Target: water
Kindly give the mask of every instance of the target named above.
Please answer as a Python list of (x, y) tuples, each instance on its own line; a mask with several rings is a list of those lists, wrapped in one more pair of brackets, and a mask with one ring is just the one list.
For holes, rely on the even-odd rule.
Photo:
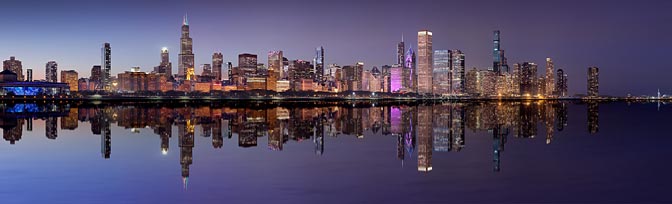
[(314, 203), (396, 203), (509, 202), (672, 202), (667, 194), (672, 187), (669, 158), (672, 154), (672, 138), (669, 132), (671, 106), (662, 104), (595, 103), (533, 101), (527, 102), (453, 103), (413, 103), (409, 102), (371, 103), (236, 103), (187, 105), (183, 103), (143, 104), (27, 104), (13, 103), (0, 105), (0, 119), (4, 141), (0, 146), (0, 199), (2, 203)]

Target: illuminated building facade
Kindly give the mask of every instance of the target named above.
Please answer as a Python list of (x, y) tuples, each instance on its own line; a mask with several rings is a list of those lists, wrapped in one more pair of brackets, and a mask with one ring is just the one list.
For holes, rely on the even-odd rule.
[(45, 76), (45, 80), (48, 82), (58, 82), (57, 75), (58, 66), (57, 62), (53, 61), (49, 61), (46, 65)]
[(588, 97), (598, 97), (599, 95), (599, 68), (597, 67), (589, 67), (588, 70), (588, 84), (587, 82), (588, 88), (587, 87), (588, 92), (587, 93)]
[(452, 81), (451, 80), (452, 76), (451, 69), (451, 56), (449, 50), (434, 50), (433, 63), (433, 78), (434, 94), (449, 94), (451, 90)]
[(216, 53), (215, 52), (212, 56), (212, 72), (215, 81), (220, 81), (223, 79), (222, 76), (222, 70), (224, 61), (223, 60), (223, 54), (220, 52)]
[(555, 95), (555, 90), (556, 86), (554, 75), (555, 77), (554, 65), (553, 60), (552, 62), (551, 58), (546, 58), (546, 73), (544, 81), (545, 84), (544, 89), (544, 95), (546, 96), (550, 96)]
[(563, 69), (558, 69), (557, 72), (556, 91), (556, 95), (559, 97), (564, 97), (568, 96), (567, 76)]
[(111, 48), (110, 43), (104, 43), (102, 49), (102, 58), (101, 62), (102, 68), (101, 72), (100, 87), (99, 89), (104, 90), (111, 90)]
[(17, 74), (17, 80), (20, 81), (24, 81), (23, 69), (22, 68), (22, 62), (19, 60), (15, 60), (17, 59), (13, 56), (10, 56), (10, 59), (8, 60), (3, 61), (3, 70), (7, 70), (11, 71), (16, 74)]
[(61, 82), (64, 83), (68, 84), (70, 87), (70, 91), (78, 91), (78, 74), (76, 71), (72, 70), (64, 70), (62, 71), (61, 72)]
[(178, 61), (179, 76), (186, 78), (187, 72), (195, 67), (194, 55), (193, 50), (193, 43), (192, 39), (190, 35), (189, 25), (187, 16), (185, 15), (183, 19), (183, 23), (181, 29), (180, 48), (180, 52), (178, 56)]
[(315, 74), (315, 80), (319, 82), (323, 81), (323, 78), (325, 70), (324, 48), (323, 47), (319, 47), (317, 48), (316, 49), (316, 55), (313, 61), (314, 65), (314, 69), (313, 71)]
[(465, 76), (466, 78), (465, 71), (466, 71), (465, 54), (460, 50), (452, 50), (450, 53), (451, 61), (450, 65), (452, 66), (451, 73), (452, 73), (451, 86), (451, 90), (452, 94), (459, 95), (465, 93)]
[(432, 32), (427, 30), (423, 30), (418, 32), (418, 51), (417, 86), (417, 92), (420, 94), (433, 94), (432, 75), (433, 65), (432, 36)]
[(402, 76), (402, 85), (405, 92), (415, 92), (416, 90), (417, 81), (416, 64), (416, 55), (412, 48), (408, 48), (410, 49), (406, 52), (406, 54)]
[(521, 64), (516, 65), (519, 67), (520, 71), (519, 75), (520, 79), (520, 94), (524, 96), (533, 96), (537, 94), (537, 80), (538, 82), (537, 73), (537, 65), (533, 63), (525, 62)]

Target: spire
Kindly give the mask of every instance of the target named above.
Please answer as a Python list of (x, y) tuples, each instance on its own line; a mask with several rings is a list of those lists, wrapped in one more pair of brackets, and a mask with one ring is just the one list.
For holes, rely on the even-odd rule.
[(188, 22), (188, 18), (186, 12), (185, 15), (183, 18), (183, 25), (189, 25)]
[(404, 42), (404, 36), (402, 32), (402, 35), (401, 42)]

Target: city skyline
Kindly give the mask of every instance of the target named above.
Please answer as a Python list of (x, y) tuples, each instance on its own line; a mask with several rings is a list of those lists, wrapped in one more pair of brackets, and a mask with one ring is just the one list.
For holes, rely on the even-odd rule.
[[(434, 34), (433, 50), (458, 49), (463, 50), (466, 56), (466, 70), (475, 67), (484, 71), (492, 66), (492, 30), (501, 30), (501, 49), (505, 50), (509, 65), (525, 62), (543, 64), (545, 58), (554, 58), (555, 69), (563, 69), (568, 76), (569, 94), (586, 93), (586, 68), (596, 66), (603, 69), (600, 79), (600, 94), (608, 95), (645, 94), (653, 95), (659, 87), (663, 93), (672, 91), (666, 86), (664, 75), (655, 71), (665, 69), (662, 60), (653, 57), (663, 57), (664, 41), (658, 41), (669, 28), (658, 25), (671, 17), (658, 10), (671, 3), (659, 1), (648, 4), (637, 4), (630, 2), (611, 2), (606, 8), (597, 2), (587, 2), (581, 7), (573, 8), (559, 3), (519, 2), (495, 3), (484, 5), (483, 2), (451, 4), (459, 8), (484, 7), (485, 11), (496, 6), (530, 8), (530, 14), (538, 14), (540, 8), (552, 6), (572, 11), (564, 14), (552, 11), (536, 20), (505, 13), (491, 22), (450, 21), (460, 26), (438, 22), (431, 17), (438, 15), (436, 8), (426, 8), (428, 13), (423, 16), (404, 15), (404, 22), (413, 22), (392, 30), (387, 25), (396, 18), (387, 19), (371, 16), (365, 13), (339, 19), (326, 18), (320, 28), (333, 24), (335, 29), (321, 29), (303, 34), (290, 34), (291, 28), (299, 27), (310, 20), (303, 19), (310, 13), (282, 14), (288, 20), (281, 23), (290, 27), (278, 30), (277, 34), (262, 31), (263, 26), (269, 24), (252, 17), (242, 29), (252, 27), (249, 35), (219, 32), (238, 28), (240, 22), (229, 21), (240, 15), (235, 8), (258, 8), (260, 12), (274, 6), (290, 11), (294, 11), (293, 5), (306, 5), (306, 1), (292, 1), (284, 5), (269, 4), (264, 6), (253, 3), (230, 3), (231, 12), (225, 14), (231, 18), (226, 18), (207, 12), (206, 1), (194, 2), (167, 2), (157, 7), (170, 10), (170, 14), (148, 15), (157, 12), (145, 2), (139, 3), (136, 9), (122, 9), (129, 3), (122, 1), (108, 7), (108, 11), (129, 10), (128, 15), (120, 22), (112, 23), (113, 28), (101, 35), (102, 26), (90, 24), (97, 20), (103, 24), (114, 20), (118, 16), (98, 17), (84, 20), (81, 15), (69, 12), (57, 13), (52, 19), (44, 19), (46, 14), (27, 16), (22, 20), (10, 21), (3, 24), (16, 28), (0, 35), (0, 56), (5, 60), (12, 56), (22, 61), (24, 70), (34, 69), (35, 81), (45, 76), (45, 64), (49, 61), (57, 61), (59, 70), (77, 70), (82, 77), (90, 76), (89, 69), (94, 65), (100, 65), (100, 46), (108, 41), (112, 48), (112, 75), (126, 71), (133, 67), (141, 67), (141, 71), (150, 72), (160, 61), (160, 49), (167, 47), (173, 60), (178, 59), (179, 24), (184, 13), (188, 13), (196, 65), (211, 63), (214, 51), (223, 53), (225, 62), (236, 62), (236, 56), (241, 53), (264, 54), (271, 50), (283, 50), (288, 59), (301, 59), (309, 61), (314, 58), (315, 47), (323, 46), (326, 51), (325, 64), (352, 65), (360, 61), (365, 63), (365, 70), (396, 63), (395, 46), (402, 35), (406, 35), (406, 46), (417, 49), (414, 33), (423, 29), (431, 30)], [(51, 23), (75, 29), (75, 35), (60, 39), (58, 31), (43, 38), (30, 30), (52, 27)], [(371, 13), (379, 13), (396, 6), (393, 1), (385, 4), (364, 1), (359, 9), (371, 8)], [(71, 1), (55, 7), (60, 11), (76, 8), (91, 8), (101, 3)], [(0, 15), (9, 15), (29, 9), (25, 4), (9, 1), (6, 8), (15, 8), (1, 11)], [(334, 15), (339, 9), (353, 7), (353, 2), (321, 3), (332, 6), (324, 15)], [(338, 31), (355, 27), (368, 35), (353, 34)], [(424, 7), (410, 4), (409, 13), (420, 12)], [(642, 15), (617, 16), (619, 11), (637, 12)], [(485, 20), (488, 12), (468, 15)], [(371, 29), (366, 23), (382, 23), (379, 29)], [(578, 11), (601, 9), (594, 14), (585, 14)], [(627, 57), (639, 58), (632, 61), (614, 60)], [(633, 67), (641, 67), (642, 72), (632, 72)], [(519, 28), (527, 23), (528, 33)], [(591, 23), (601, 23), (602, 27), (596, 28)], [(639, 28), (639, 32), (622, 28)], [(120, 32), (137, 29), (137, 33)], [(355, 22), (357, 17), (362, 17), (363, 22)], [(53, 46), (66, 43), (67, 47)], [(632, 78), (622, 83), (625, 76)], [(46, 20), (47, 24), (36, 22)], [(446, 16), (457, 15), (449, 12)], [(263, 56), (259, 61), (266, 62)], [(325, 34), (323, 30), (334, 33)], [(539, 75), (546, 74), (540, 70)]]

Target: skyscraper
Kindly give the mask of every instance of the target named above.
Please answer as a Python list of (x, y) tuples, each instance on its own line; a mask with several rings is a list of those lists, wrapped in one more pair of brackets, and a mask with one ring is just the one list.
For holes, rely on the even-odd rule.
[(212, 70), (214, 77), (214, 78), (216, 81), (220, 81), (222, 80), (222, 76), (223, 58), (223, 54), (220, 52), (216, 53), (214, 53), (212, 57)]
[(417, 73), (418, 94), (431, 94), (433, 85), (432, 84), (433, 50), (432, 52), (432, 32), (427, 30), (423, 30), (418, 32), (418, 66)]
[(165, 47), (161, 49), (161, 61), (159, 65), (154, 69), (155, 73), (162, 74), (169, 76), (173, 75), (172, 74), (172, 64), (169, 59), (169, 50)]
[(11, 56), (9, 60), (7, 60), (3, 61), (3, 70), (8, 70), (14, 72), (16, 75), (17, 73), (17, 79), (18, 81), (22, 81), (24, 80), (24, 76), (22, 70), (22, 63), (20, 60), (16, 60), (14, 56)]
[(551, 58), (546, 58), (546, 70), (545, 81), (543, 82), (547, 83), (545, 85), (544, 95), (549, 96), (554, 95), (555, 91), (555, 82), (554, 75), (555, 73), (554, 68), (554, 64)]
[(520, 71), (519, 75), (520, 81), (520, 94), (524, 96), (532, 96), (537, 94), (537, 83), (536, 85), (537, 77), (537, 65), (533, 63), (524, 62), (524, 63), (517, 65), (519, 67)]
[(593, 97), (591, 98), (598, 97), (599, 95), (599, 68), (597, 67), (589, 67), (588, 70), (588, 81), (587, 86), (588, 84), (587, 93), (588, 97)]
[(183, 23), (181, 29), (181, 35), (180, 42), (181, 46), (180, 49), (180, 53), (178, 56), (179, 63), (178, 67), (179, 71), (179, 75), (181, 78), (185, 78), (189, 69), (193, 69), (195, 65), (194, 60), (194, 55), (193, 51), (192, 38), (188, 35), (190, 34), (188, 20), (187, 15), (185, 15), (183, 19)]
[(101, 79), (101, 66), (99, 65), (94, 65), (91, 70), (91, 77), (90, 75), (89, 81), (92, 81), (96, 83), (99, 83)]
[(316, 49), (316, 55), (314, 59), (314, 69), (315, 77), (316, 81), (323, 81), (324, 71), (324, 48), (321, 46)]
[(404, 54), (405, 50), (405, 45), (403, 35), (402, 36), (401, 43), (400, 41), (397, 45), (397, 60), (396, 64), (399, 65), (404, 66), (405, 58)]
[(33, 77), (32, 79), (33, 74), (33, 70), (31, 69), (27, 69), (27, 77), (26, 81), (30, 82), (33, 81)]
[(452, 73), (450, 72), (451, 68), (451, 56), (449, 50), (435, 50), (433, 58), (434, 62), (433, 63), (433, 76), (434, 94), (449, 94), (451, 89), (452, 77)]
[(556, 91), (556, 95), (559, 97), (563, 97), (567, 96), (568, 92), (567, 87), (567, 74), (563, 72), (565, 71), (562, 69), (558, 69), (557, 72)]
[(58, 82), (57, 75), (57, 69), (58, 65), (57, 62), (53, 61), (50, 61), (46, 63), (45, 79), (48, 82)]
[(258, 59), (256, 54), (242, 53), (244, 54), (239, 54), (238, 59), (238, 68), (240, 69), (246, 73), (255, 73), (257, 69), (257, 67)]
[(111, 89), (110, 83), (111, 83), (111, 48), (110, 43), (104, 43), (102, 50), (102, 60), (101, 64), (102, 64), (101, 84), (98, 89), (109, 90)]
[(451, 64), (452, 80), (451, 78), (452, 83), (451, 90), (453, 94), (465, 94), (465, 89), (466, 74), (465, 70), (466, 68), (465, 59), (465, 54), (460, 50), (451, 50)]
[(493, 49), (493, 64), (492, 71), (499, 74), (501, 71), (501, 62), (500, 43), (500, 32), (499, 30), (495, 30), (494, 32)]
[(61, 83), (67, 83), (70, 87), (70, 91), (78, 91), (78, 74), (76, 71), (72, 70), (65, 70), (61, 71)]
[(416, 65), (416, 55), (412, 48), (409, 48), (406, 54), (404, 65), (404, 69), (402, 73), (402, 83), (403, 89), (404, 89), (408, 92), (415, 92), (416, 90), (416, 86), (415, 86), (417, 82)]

